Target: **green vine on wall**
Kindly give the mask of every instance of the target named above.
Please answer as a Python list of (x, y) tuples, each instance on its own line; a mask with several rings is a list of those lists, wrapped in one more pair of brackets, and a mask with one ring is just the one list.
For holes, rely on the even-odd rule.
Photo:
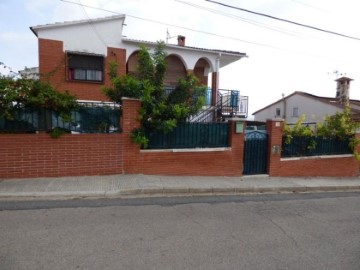
[(110, 62), (109, 73), (111, 78), (112, 86), (101, 88), (109, 99), (120, 104), (122, 97), (138, 98), (141, 102), (141, 106), (138, 118), (141, 124), (141, 128), (133, 130), (131, 136), (133, 141), (145, 149), (148, 145), (148, 139), (145, 132), (159, 132), (166, 133), (172, 131), (179, 122), (186, 121), (187, 118), (197, 113), (205, 103), (205, 94), (206, 88), (198, 86), (198, 80), (193, 74), (188, 74), (183, 78), (179, 78), (174, 90), (168, 95), (165, 93), (164, 80), (166, 69), (166, 63), (165, 59), (167, 55), (164, 49), (165, 45), (164, 42), (158, 42), (152, 55), (145, 46), (140, 46), (140, 50), (138, 56), (138, 64), (136, 74), (132, 75), (115, 76), (117, 67), (115, 62)]
[(357, 150), (360, 143), (360, 141), (355, 135), (356, 131), (359, 127), (359, 123), (354, 121), (351, 116), (351, 110), (349, 106), (346, 106), (342, 111), (338, 112), (331, 116), (326, 116), (323, 123), (317, 123), (316, 128), (312, 129), (309, 125), (304, 125), (305, 115), (301, 115), (295, 125), (292, 126), (285, 124), (283, 128), (283, 135), (286, 144), (290, 144), (294, 137), (305, 137), (309, 138), (309, 143), (306, 147), (310, 150), (315, 149), (316, 146), (315, 137), (336, 138), (340, 140), (344, 140), (346, 138), (350, 138), (349, 146), (353, 152), (354, 155), (357, 160), (360, 160), (360, 155)]
[(50, 84), (35, 80), (24, 78), (17, 78), (6, 76), (0, 76), (0, 117), (9, 120), (14, 120), (17, 116), (18, 113), (21, 108), (30, 108), (56, 111), (64, 121), (71, 121), (71, 111), (75, 110), (78, 107), (75, 96), (74, 96), (67, 92), (62, 93), (55, 90)]

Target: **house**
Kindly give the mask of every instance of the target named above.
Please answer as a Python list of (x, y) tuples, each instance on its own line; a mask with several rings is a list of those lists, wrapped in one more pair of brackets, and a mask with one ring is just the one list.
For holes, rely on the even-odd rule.
[(22, 77), (29, 79), (38, 80), (39, 78), (39, 68), (37, 67), (30, 67), (32, 68), (25, 67), (25, 69), (24, 70), (20, 70), (19, 73)]
[[(135, 73), (138, 60), (139, 45), (145, 45), (152, 51), (157, 43), (131, 39), (123, 37), (122, 33), (126, 15), (118, 15), (96, 19), (74, 21), (29, 27), (38, 38), (39, 58), (39, 72), (41, 80), (46, 80), (60, 91), (66, 90), (75, 95), (79, 100), (106, 101), (106, 97), (100, 90), (101, 86), (110, 86), (110, 81), (108, 74), (110, 61), (118, 62), (118, 75)], [(235, 115), (247, 113), (247, 99), (243, 98), (237, 91), (227, 91), (219, 90), (219, 77), (220, 69), (247, 56), (241, 52), (191, 47), (185, 45), (186, 37), (179, 35), (177, 44), (166, 44), (165, 50), (167, 54), (166, 60), (167, 68), (164, 81), (166, 89), (173, 88), (178, 79), (190, 73), (194, 74), (199, 80), (200, 84), (209, 88), (208, 95), (206, 99), (213, 112), (220, 97), (224, 99), (222, 106), (230, 103), (231, 99), (237, 98), (236, 103), (232, 102), (232, 106), (236, 105)]]
[(306, 92), (296, 91), (289, 95), (284, 97), (273, 103), (253, 113), (255, 121), (265, 121), (271, 118), (280, 118), (285, 120), (289, 124), (293, 124), (297, 122), (300, 116), (305, 115), (304, 123), (314, 123), (323, 122), (326, 116), (330, 116), (338, 112), (342, 111), (345, 105), (350, 105), (351, 109), (351, 114), (354, 119), (359, 119), (360, 111), (360, 101), (349, 99), (349, 92), (351, 79), (346, 77), (342, 77), (336, 80), (335, 80), (337, 84), (335, 97), (327, 97), (317, 96)]

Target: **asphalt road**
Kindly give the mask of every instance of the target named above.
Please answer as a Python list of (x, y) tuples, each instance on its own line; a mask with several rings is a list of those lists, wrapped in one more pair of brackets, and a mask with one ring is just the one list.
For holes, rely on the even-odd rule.
[(317, 194), (303, 194), (175, 198), (119, 200), (86, 200), (31, 202), (0, 202), (0, 270), (79, 269), (95, 270), (116, 269), (279, 269), (342, 269), (360, 269), (360, 193), (321, 193)]

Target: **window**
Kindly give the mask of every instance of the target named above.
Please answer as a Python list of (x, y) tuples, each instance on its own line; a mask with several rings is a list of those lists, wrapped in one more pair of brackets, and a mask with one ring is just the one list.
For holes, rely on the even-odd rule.
[(280, 117), (281, 112), (280, 108), (276, 108), (276, 113), (275, 117)]
[(294, 107), (293, 110), (293, 117), (298, 117), (299, 115), (299, 111), (298, 107)]
[(71, 53), (67, 53), (67, 76), (68, 80), (77, 80), (86, 81), (103, 82), (104, 58), (105, 57), (97, 55), (81, 54)]

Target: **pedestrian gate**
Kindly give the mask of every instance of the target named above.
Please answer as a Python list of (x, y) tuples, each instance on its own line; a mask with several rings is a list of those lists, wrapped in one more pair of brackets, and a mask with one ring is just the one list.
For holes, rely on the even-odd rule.
[(243, 175), (259, 174), (263, 174), (267, 172), (267, 151), (268, 137), (265, 131), (247, 131), (245, 134), (244, 152), (243, 169)]

